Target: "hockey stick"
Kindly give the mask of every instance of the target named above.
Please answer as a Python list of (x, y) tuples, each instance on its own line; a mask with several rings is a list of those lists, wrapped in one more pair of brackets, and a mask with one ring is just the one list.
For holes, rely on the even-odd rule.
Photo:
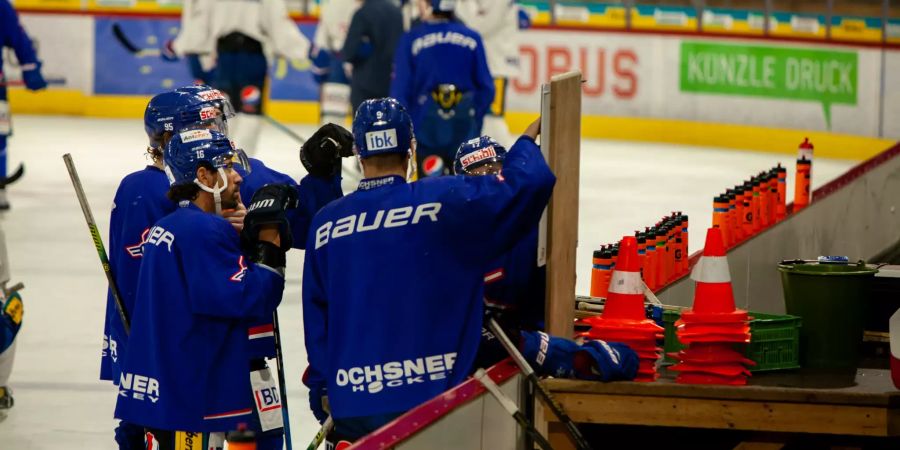
[(20, 179), (24, 174), (24, 164), (20, 163), (15, 172), (11, 175), (1, 180), (0, 181), (0, 189), (2, 189), (9, 185), (14, 183)]
[(306, 141), (306, 139), (296, 133), (285, 125), (268, 115), (264, 114), (260, 114), (262, 118), (281, 131), (288, 135), (296, 141), (302, 146)]
[[(0, 87), (23, 87), (27, 85), (23, 82), (25, 81), (17, 80), (11, 80), (9, 81), (0, 82)], [(66, 79), (62, 78), (51, 78), (43, 80), (49, 85), (63, 85), (66, 83)]]
[(517, 365), (534, 387), (536, 392), (544, 399), (544, 403), (549, 407), (552, 412), (565, 426), (573, 442), (579, 450), (589, 450), (592, 448), (570, 417), (565, 412), (543, 385), (541, 385), (534, 371), (517, 348), (512, 342), (493, 317), (488, 317), (488, 325), (493, 334), (498, 338), (503, 346), (514, 360)]
[(662, 303), (643, 280), (641, 280), (642, 286), (643, 284), (644, 294), (651, 304), (656, 305), (662, 305)]
[(4, 297), (8, 298), (12, 293), (19, 291), (24, 289), (24, 283), (20, 282), (17, 283), (11, 287), (7, 288), (4, 287), (3, 290)]
[(121, 296), (114, 278), (111, 269), (105, 248), (99, 231), (90, 208), (71, 155), (67, 153), (62, 156), (65, 163), (88, 227), (90, 233), (109, 284), (110, 289), (114, 298), (115, 304), (126, 333), (130, 335), (130, 321)]
[(125, 34), (121, 27), (117, 22), (112, 25), (112, 31), (115, 38), (128, 52), (133, 54), (138, 57), (153, 56), (160, 56), (161, 52), (159, 49), (142, 49), (135, 45)]
[(329, 415), (326, 420), (321, 426), (319, 430), (310, 443), (307, 448), (307, 450), (317, 450), (324, 440), (334, 427), (333, 417)]
[(285, 373), (283, 361), (283, 354), (281, 341), (280, 328), (277, 310), (273, 311), (273, 331), (275, 341), (276, 357), (276, 366), (278, 373), (279, 383), (279, 387), (281, 395), (283, 422), (286, 446), (287, 450), (292, 450), (292, 443), (289, 419), (287, 394), (286, 389)]
[(538, 432), (534, 426), (511, 399), (502, 393), (496, 383), (488, 376), (483, 368), (479, 368), (476, 372), (473, 377), (481, 383), (494, 397), (506, 411), (510, 414), (529, 436), (531, 436), (541, 449), (548, 450), (552, 450), (552, 447), (545, 437)]

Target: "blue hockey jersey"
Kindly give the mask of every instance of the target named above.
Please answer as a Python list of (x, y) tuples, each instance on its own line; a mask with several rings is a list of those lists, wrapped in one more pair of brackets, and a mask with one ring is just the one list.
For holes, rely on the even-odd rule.
[[(251, 173), (247, 173), (239, 169), (243, 181), (240, 187), (241, 198), (244, 203), (249, 203), (255, 192), (266, 184), (277, 183), (288, 184), (298, 189), (299, 208), (288, 210), (286, 214), (291, 226), (293, 241), (293, 248), (304, 249), (310, 223), (316, 212), (327, 203), (342, 196), (340, 185), (340, 175), (330, 181), (308, 175), (304, 177), (299, 185), (289, 176), (268, 167), (260, 159), (250, 158)], [(251, 324), (248, 333), (250, 358), (275, 358), (274, 326), (271, 312), (265, 320)]]
[(537, 266), (538, 227), (534, 226), (531, 231), (510, 250), (492, 263), (484, 279), (485, 285), (484, 298), (488, 306), (504, 311), (504, 317), (514, 320), (517, 326), (527, 329), (543, 329), (543, 323), (545, 306), (546, 272), (544, 267)]
[[(12, 48), (20, 65), (32, 64), (37, 62), (37, 56), (31, 41), (20, 24), (18, 16), (15, 10), (8, 0), (0, 0), (0, 47), (8, 47)], [(0, 73), (3, 73), (3, 61), (0, 59)], [(0, 90), (5, 92), (6, 86), (0, 84)]]
[(510, 150), (501, 176), (452, 176), (421, 180), (408, 184), (399, 175), (363, 180), (357, 191), (324, 207), (313, 219), (306, 251), (302, 288), (305, 338), (309, 364), (308, 386), (326, 385), (332, 413), (336, 419), (403, 412), (461, 382), (468, 375), (478, 347), (481, 333), (484, 278), (490, 263), (524, 237), (535, 226), (550, 196), (555, 180), (533, 140), (522, 136)]
[[(113, 207), (110, 217), (109, 254), (110, 267), (129, 317), (133, 316), (132, 312), (142, 254), (142, 244), (146, 239), (151, 226), (160, 219), (175, 210), (175, 205), (165, 196), (169, 186), (168, 179), (162, 170), (154, 166), (148, 166), (141, 170), (130, 174), (121, 181), (114, 198)], [(108, 290), (104, 326), (103, 348), (101, 359), (100, 379), (118, 383), (120, 369), (119, 365), (126, 349), (128, 337), (125, 331), (116, 307), (111, 291)]]
[(480, 123), (494, 99), (495, 89), (492, 77), (488, 67), (483, 43), (479, 34), (458, 21), (427, 21), (413, 28), (402, 36), (396, 50), (394, 60), (394, 74), (391, 84), (390, 94), (408, 109), (415, 129), (419, 131), (427, 108), (432, 99), (431, 92), (441, 84), (453, 84), (463, 93), (471, 94), (476, 114), (475, 120)]
[(135, 424), (166, 430), (209, 432), (234, 430), (242, 422), (247, 423), (253, 413), (249, 372), (247, 331), (250, 321), (263, 319), (279, 304), (284, 286), (284, 276), (273, 269), (248, 262), (241, 253), (238, 235), (225, 219), (202, 211), (191, 203), (184, 202), (181, 207), (155, 224), (143, 246), (143, 258), (139, 275), (131, 335), (120, 378), (116, 417)]
[(293, 248), (304, 249), (310, 223), (314, 215), (321, 207), (343, 195), (340, 186), (340, 175), (335, 176), (331, 181), (309, 175), (304, 176), (298, 184), (289, 176), (268, 167), (261, 161), (255, 158), (250, 158), (251, 173), (247, 174), (241, 171), (243, 182), (240, 188), (242, 201), (247, 204), (258, 189), (267, 184), (274, 183), (290, 184), (298, 189), (299, 207), (285, 212), (291, 225), (293, 241)]

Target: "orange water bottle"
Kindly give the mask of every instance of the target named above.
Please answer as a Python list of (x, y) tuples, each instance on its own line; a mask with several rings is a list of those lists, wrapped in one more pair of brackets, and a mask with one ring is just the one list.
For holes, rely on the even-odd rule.
[(755, 213), (753, 207), (753, 187), (751, 182), (747, 181), (743, 184), (743, 219), (742, 224), (744, 239), (748, 238), (754, 234), (753, 226)]
[(643, 274), (646, 263), (646, 236), (644, 232), (639, 231), (635, 231), (635, 235), (638, 245), (638, 257), (641, 269), (642, 279), (644, 276)]
[(682, 241), (682, 263), (680, 271), (682, 273), (688, 271), (689, 267), (689, 256), (688, 237), (688, 233), (689, 223), (688, 216), (679, 212), (681, 219), (680, 223), (682, 233), (681, 237)]
[(752, 222), (753, 228), (753, 232), (756, 233), (760, 231), (762, 227), (761, 222), (761, 213), (760, 215), (761, 205), (760, 180), (757, 176), (753, 176), (750, 181), (752, 188), (752, 193), (751, 206), (753, 213), (753, 218)]
[(793, 211), (796, 212), (806, 207), (811, 201), (811, 171), (813, 151), (813, 145), (806, 137), (804, 141), (800, 144), (796, 170), (794, 206)]
[(666, 284), (665, 271), (666, 258), (668, 257), (668, 249), (666, 245), (666, 237), (668, 231), (661, 222), (657, 224), (656, 243), (657, 266), (656, 271), (656, 287), (662, 287)]
[(657, 263), (656, 241), (657, 239), (655, 227), (649, 227), (645, 229), (646, 243), (646, 256), (643, 274), (644, 281), (652, 291), (658, 287), (656, 283)]
[(777, 193), (778, 197), (776, 205), (776, 220), (782, 220), (786, 215), (786, 169), (779, 163), (774, 170), (776, 171), (777, 177)]
[(591, 286), (590, 295), (593, 297), (600, 297), (604, 298), (607, 296), (611, 270), (612, 266), (611, 253), (607, 246), (602, 246), (600, 250), (595, 250), (593, 256), (591, 278)]
[(760, 220), (759, 220), (761, 229), (765, 229), (772, 223), (769, 214), (770, 209), (769, 182), (767, 172), (760, 172), (758, 176), (760, 199), (760, 205), (759, 212)]
[(776, 170), (773, 166), (769, 173), (769, 181), (770, 203), (770, 222), (774, 225), (778, 221), (777, 214), (777, 208), (779, 199), (778, 192), (778, 175)]
[(737, 224), (736, 196), (734, 189), (727, 189), (725, 195), (728, 202), (728, 211), (726, 215), (726, 221), (729, 231), (729, 241), (725, 243), (727, 247), (731, 247), (737, 243), (739, 239), (739, 230)]
[(742, 185), (736, 185), (734, 188), (735, 201), (734, 224), (733, 228), (734, 244), (736, 244), (744, 239), (745, 236), (743, 227), (744, 215), (743, 201), (744, 193)]
[(243, 423), (238, 425), (238, 430), (236, 431), (229, 432), (226, 437), (229, 449), (234, 450), (257, 450), (255, 433), (247, 429), (247, 425)]
[(731, 234), (729, 230), (730, 228), (728, 221), (728, 200), (726, 196), (720, 195), (714, 196), (713, 205), (713, 216), (712, 225), (718, 227), (722, 233), (723, 240), (726, 246), (730, 245), (731, 241)]

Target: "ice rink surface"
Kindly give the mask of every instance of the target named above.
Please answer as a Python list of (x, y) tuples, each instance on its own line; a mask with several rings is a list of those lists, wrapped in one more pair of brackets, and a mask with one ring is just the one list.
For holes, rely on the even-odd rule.
[[(15, 135), (10, 140), (10, 171), (24, 160), (27, 174), (8, 191), (12, 209), (0, 216), (8, 241), (13, 282), (24, 281), (25, 322), (18, 339), (18, 352), (10, 384), (14, 391), (16, 404), (0, 427), (0, 450), (114, 449), (112, 415), (116, 397), (115, 387), (98, 379), (106, 283), (61, 157), (66, 152), (72, 153), (94, 213), (105, 239), (108, 234), (108, 220), (113, 196), (121, 177), (148, 164), (143, 154), (146, 142), (142, 121), (19, 115), (14, 118)], [(712, 196), (781, 161), (788, 167), (788, 199), (793, 198), (794, 159), (787, 155), (656, 144), (591, 140), (582, 146), (577, 293), (589, 293), (591, 252), (600, 245), (613, 242), (677, 209), (690, 215), (690, 251), (698, 250), (711, 220)], [(304, 448), (319, 428), (308, 409), (307, 391), (299, 381), (306, 364), (300, 309), (301, 252), (291, 251), (288, 260), (288, 277), (280, 314), (286, 359), (287, 383), (294, 448)], [(278, 130), (266, 124), (257, 156), (271, 167), (299, 178), (306, 173), (297, 159), (299, 146)], [(813, 168), (813, 187), (820, 186), (855, 165), (852, 161), (816, 159)], [(312, 126), (292, 126), (301, 135), (311, 135)]]

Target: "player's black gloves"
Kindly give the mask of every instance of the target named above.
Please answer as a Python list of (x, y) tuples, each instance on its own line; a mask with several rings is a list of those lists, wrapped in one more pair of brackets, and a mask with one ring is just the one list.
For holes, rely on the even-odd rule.
[(330, 179), (339, 173), (341, 167), (340, 158), (352, 156), (353, 136), (349, 131), (340, 126), (330, 123), (323, 126), (318, 130), (300, 147), (300, 158), (303, 166), (313, 176)]
[[(298, 207), (298, 194), (296, 188), (287, 184), (267, 184), (255, 192), (248, 207), (248, 211), (244, 219), (244, 227), (241, 234), (241, 241), (244, 252), (255, 262), (259, 262), (274, 268), (284, 268), (285, 252), (292, 247), (292, 235), (289, 222), (285, 214), (286, 210)], [(280, 248), (268, 242), (259, 240), (259, 232), (264, 225), (278, 225), (281, 243)]]

